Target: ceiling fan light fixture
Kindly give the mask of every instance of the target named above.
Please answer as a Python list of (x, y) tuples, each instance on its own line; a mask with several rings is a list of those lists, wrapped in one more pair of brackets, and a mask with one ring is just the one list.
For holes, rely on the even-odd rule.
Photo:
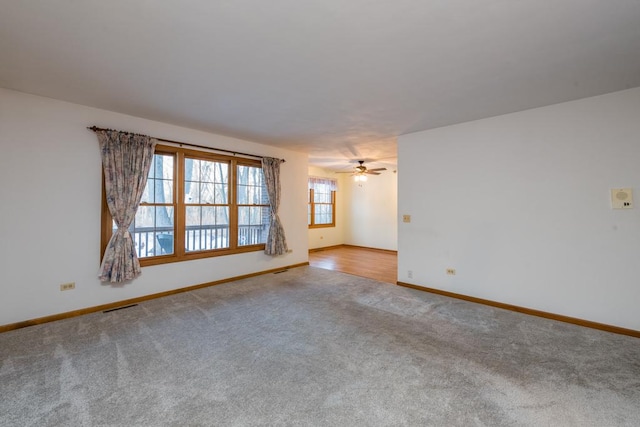
[(354, 168), (354, 170), (350, 172), (344, 171), (339, 171), (335, 173), (351, 173), (354, 178), (354, 182), (363, 182), (367, 181), (367, 175), (380, 175), (380, 171), (384, 171), (387, 169), (383, 167), (381, 168), (368, 169), (365, 165), (363, 160), (358, 160), (359, 165)]

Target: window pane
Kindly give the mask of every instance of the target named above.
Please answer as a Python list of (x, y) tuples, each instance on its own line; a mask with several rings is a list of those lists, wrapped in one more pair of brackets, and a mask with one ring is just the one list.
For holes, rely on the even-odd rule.
[(314, 190), (314, 202), (317, 203), (331, 203), (331, 192), (326, 193)]
[(315, 216), (314, 218), (315, 224), (331, 224), (333, 219), (332, 212), (332, 205), (328, 204), (329, 205), (321, 204), (315, 204)]
[(155, 180), (151, 178), (148, 178), (146, 184), (143, 194), (141, 198), (141, 203), (153, 203), (153, 199), (155, 191)]
[(130, 232), (132, 233), (137, 254), (139, 258), (169, 254), (174, 253), (173, 242), (174, 225), (173, 216), (173, 207), (169, 206), (140, 206), (138, 210), (134, 221), (130, 228)]
[(214, 189), (214, 183), (206, 183), (204, 182), (200, 184), (200, 203), (205, 204), (215, 204)]
[(237, 169), (238, 176), (237, 183), (238, 204), (256, 205), (265, 205), (269, 203), (268, 196), (264, 180), (264, 176), (261, 167), (245, 166), (240, 165)]
[(247, 188), (247, 186), (242, 184), (238, 184), (237, 191), (237, 203), (240, 204), (244, 205), (249, 204), (248, 200), (249, 200)]
[(160, 204), (166, 203), (170, 204), (174, 202), (173, 195), (173, 179), (165, 179), (161, 180), (156, 180), (155, 191), (155, 203)]
[(227, 189), (228, 188), (226, 184), (214, 184), (215, 188), (215, 192), (214, 203), (217, 204), (228, 204)]
[(185, 161), (185, 203), (190, 204), (227, 204), (228, 184), (228, 163), (186, 158)]
[(216, 163), (208, 161), (200, 160), (200, 178), (201, 182), (206, 182), (211, 183), (215, 182), (215, 175)]
[(157, 254), (173, 254), (174, 250), (174, 245), (173, 232), (169, 233), (156, 233), (156, 238), (159, 245)]
[(238, 245), (243, 246), (261, 244), (266, 242), (269, 229), (270, 207), (259, 207), (243, 206), (238, 208)]
[(229, 208), (217, 206), (186, 206), (185, 248), (187, 252), (217, 249), (229, 247)]
[(173, 203), (173, 168), (174, 157), (170, 155), (155, 154), (153, 162), (150, 169), (146, 185), (141, 201), (143, 203), (157, 203), (155, 204)]
[(185, 181), (185, 203), (190, 204), (200, 204), (200, 182)]
[(200, 181), (200, 166), (199, 161), (189, 158), (185, 158), (185, 181)]

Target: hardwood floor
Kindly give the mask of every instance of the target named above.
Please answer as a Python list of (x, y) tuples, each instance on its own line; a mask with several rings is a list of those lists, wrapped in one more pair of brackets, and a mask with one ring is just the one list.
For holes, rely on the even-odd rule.
[(309, 256), (309, 262), (311, 266), (321, 268), (338, 271), (355, 275), (369, 278), (388, 283), (396, 284), (397, 280), (397, 253), (390, 251), (381, 250), (350, 246), (341, 246), (334, 248), (324, 249), (316, 251), (310, 251)]

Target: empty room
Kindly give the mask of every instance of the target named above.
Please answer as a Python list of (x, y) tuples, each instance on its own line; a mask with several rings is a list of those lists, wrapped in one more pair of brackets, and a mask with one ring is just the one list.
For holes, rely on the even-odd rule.
[[(482, 1), (354, 0), (194, 1), (0, 0), (0, 426), (295, 426), (640, 426), (640, 52), (640, 2), (634, 0)], [(310, 252), (333, 247), (393, 255), (393, 263), (342, 259), (352, 270), (340, 271), (310, 265)]]

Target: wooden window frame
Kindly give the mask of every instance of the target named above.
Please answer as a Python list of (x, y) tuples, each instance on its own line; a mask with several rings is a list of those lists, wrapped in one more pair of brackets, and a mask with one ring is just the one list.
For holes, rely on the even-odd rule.
[[(174, 155), (174, 187), (173, 191), (174, 221), (174, 253), (139, 258), (141, 267), (184, 261), (265, 250), (265, 244), (246, 245), (238, 246), (238, 206), (255, 206), (253, 205), (237, 205), (237, 169), (238, 165), (262, 168), (260, 160), (227, 156), (215, 153), (167, 145), (157, 145), (154, 154)], [(195, 159), (228, 163), (229, 167), (228, 199), (229, 203), (229, 247), (225, 248), (188, 252), (185, 248), (185, 217), (187, 205), (184, 201), (184, 166), (186, 157)], [(102, 181), (101, 239), (101, 260), (113, 232), (113, 219), (107, 206), (103, 172)], [(254, 205), (261, 207), (265, 205)]]
[[(308, 228), (327, 228), (336, 226), (336, 191), (334, 190), (331, 191), (331, 203), (314, 203), (314, 189), (310, 187), (309, 192), (309, 199), (308, 203), (310, 207), (310, 224), (308, 224)], [(332, 219), (331, 223), (323, 224), (315, 224), (315, 209), (316, 205), (331, 205), (332, 209)]]

